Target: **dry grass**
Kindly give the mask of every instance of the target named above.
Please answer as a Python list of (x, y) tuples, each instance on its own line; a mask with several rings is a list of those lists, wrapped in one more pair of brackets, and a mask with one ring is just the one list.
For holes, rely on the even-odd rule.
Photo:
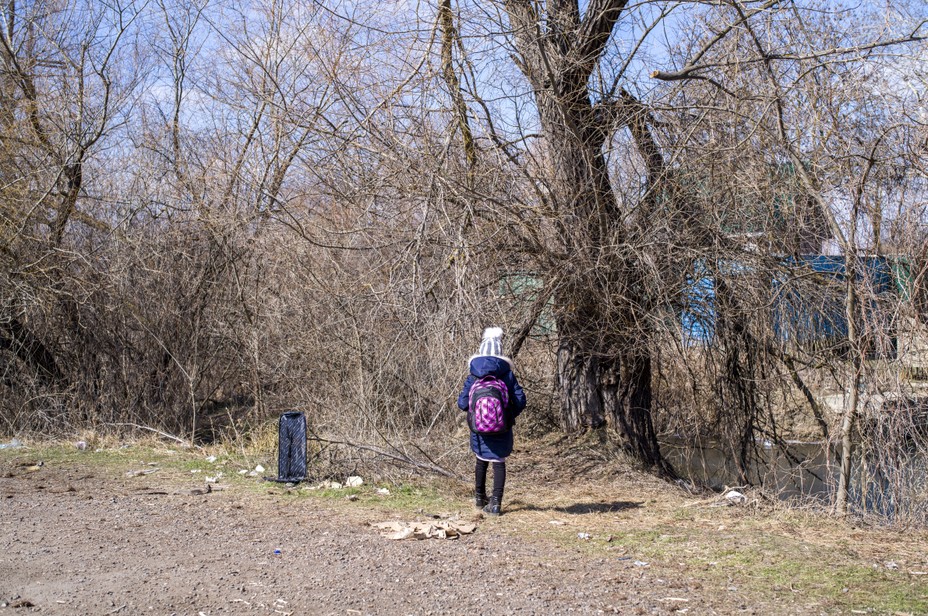
[[(814, 610), (827, 612), (928, 613), (928, 531), (898, 530), (830, 517), (823, 512), (791, 508), (750, 493), (746, 504), (726, 507), (716, 494), (692, 494), (649, 475), (630, 470), (620, 457), (609, 458), (586, 442), (552, 439), (520, 445), (511, 460), (503, 517), (482, 522), (483, 531), (517, 536), (552, 551), (577, 551), (620, 571), (642, 567), (706, 592), (747, 594), (755, 605), (778, 613)], [(96, 448), (78, 452), (72, 442), (44, 444), (0, 452), (2, 462), (19, 464), (40, 459), (50, 466), (93, 465), (104, 475), (124, 479), (126, 470), (155, 463), (160, 469), (159, 482), (182, 487), (202, 485), (204, 474), (221, 472), (227, 489), (298, 499), (322, 499), (346, 514), (366, 521), (387, 515), (412, 518), (429, 512), (472, 516), (469, 483), (423, 478), (398, 483), (378, 476), (374, 468), (364, 469), (365, 486), (348, 490), (311, 490), (264, 483), (237, 472), (261, 463), (273, 474), (273, 449), (266, 446), (245, 453), (218, 446), (209, 450), (175, 449), (153, 439), (126, 447), (101, 438)], [(390, 495), (376, 493), (385, 486)]]

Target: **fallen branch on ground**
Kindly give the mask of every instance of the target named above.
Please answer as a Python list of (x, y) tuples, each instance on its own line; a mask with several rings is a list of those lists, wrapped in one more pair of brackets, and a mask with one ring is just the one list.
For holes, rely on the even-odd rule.
[(367, 451), (394, 461), (403, 463), (439, 475), (463, 481), (464, 479), (450, 470), (446, 469), (435, 463), (416, 460), (406, 455), (397, 449), (396, 454), (371, 445), (354, 443), (346, 440), (341, 441), (339, 440), (328, 439), (315, 435), (311, 435), (308, 439), (316, 442), (334, 445), (341, 445), (357, 449), (363, 451)]
[(184, 439), (150, 427), (132, 423), (106, 423), (103, 425), (119, 427), (131, 427), (152, 432), (164, 437), (180, 443), (186, 447), (197, 447), (185, 439)]

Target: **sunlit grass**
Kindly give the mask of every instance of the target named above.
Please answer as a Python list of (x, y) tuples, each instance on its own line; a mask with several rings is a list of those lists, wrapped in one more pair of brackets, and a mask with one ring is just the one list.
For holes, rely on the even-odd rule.
[[(570, 550), (611, 563), (616, 569), (645, 567), (664, 576), (686, 576), (697, 579), (712, 592), (736, 591), (761, 603), (782, 605), (787, 612), (813, 604), (830, 612), (928, 613), (928, 576), (911, 575), (910, 570), (923, 571), (928, 563), (928, 533), (918, 532), (903, 534), (888, 530), (857, 528), (846, 522), (790, 509), (711, 508), (677, 493), (662, 497), (622, 484), (605, 487), (578, 482), (547, 491), (532, 486), (529, 477), (521, 477), (516, 496), (506, 501), (502, 518), (484, 521), (481, 532), (509, 534), (550, 546), (551, 550)], [(167, 447), (157, 441), (145, 441), (128, 446), (100, 440), (93, 448), (79, 449), (72, 443), (28, 444), (22, 448), (0, 450), (0, 463), (13, 468), (43, 462), (42, 473), (92, 467), (97, 475), (133, 482), (131, 472), (156, 469), (158, 484), (189, 487), (202, 486), (208, 478), (232, 494), (272, 498), (286, 506), (317, 503), (368, 518), (398, 517), (408, 519), (436, 515), (475, 515), (469, 492), (460, 482), (420, 478), (398, 483), (369, 475), (358, 487), (335, 487), (318, 478), (293, 486), (262, 480), (277, 473), (271, 449), (240, 452), (224, 447), (201, 449)], [(910, 560), (897, 567), (884, 564), (901, 550)], [(332, 477), (343, 485), (347, 477)]]

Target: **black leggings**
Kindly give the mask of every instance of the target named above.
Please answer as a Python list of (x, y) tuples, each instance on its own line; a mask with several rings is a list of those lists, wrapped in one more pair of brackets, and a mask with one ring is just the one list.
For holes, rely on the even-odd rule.
[[(502, 501), (506, 478), (506, 468), (504, 460), (499, 462), (493, 462), (493, 484), (492, 497), (497, 503), (501, 503)], [(486, 478), (487, 472), (490, 462), (485, 461), (477, 458), (475, 465), (475, 491), (477, 495), (486, 495)]]

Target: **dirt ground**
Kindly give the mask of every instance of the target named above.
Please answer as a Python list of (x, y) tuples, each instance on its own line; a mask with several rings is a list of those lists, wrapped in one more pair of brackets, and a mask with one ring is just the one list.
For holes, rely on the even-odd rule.
[[(705, 496), (692, 496), (630, 472), (566, 484), (529, 456), (512, 463), (505, 515), (487, 520), (473, 511), (462, 486), (415, 489), (367, 485), (350, 491), (294, 489), (239, 475), (234, 460), (216, 463), (139, 450), (104, 459), (22, 450), (0, 456), (0, 613), (89, 614), (598, 614), (698, 614), (919, 613), (928, 602), (926, 535), (848, 528), (862, 539), (851, 547), (837, 538), (821, 538), (834, 521), (804, 523), (767, 512), (760, 517), (746, 508), (710, 507)], [(433, 520), (435, 516), (476, 522), (477, 530), (456, 540), (389, 540), (371, 523)], [(803, 575), (802, 566), (850, 572), (835, 583), (817, 590)], [(798, 555), (785, 574), (763, 577), (784, 550)], [(225, 468), (216, 490), (205, 492), (204, 474)], [(741, 538), (751, 543), (743, 550), (722, 548)], [(872, 595), (901, 593), (899, 600)]]

